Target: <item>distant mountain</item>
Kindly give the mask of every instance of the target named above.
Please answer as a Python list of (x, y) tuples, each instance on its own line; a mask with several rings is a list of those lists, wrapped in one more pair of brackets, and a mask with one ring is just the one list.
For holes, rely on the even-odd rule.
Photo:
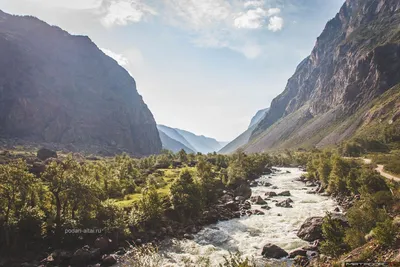
[(169, 136), (162, 131), (160, 129), (159, 133), (163, 148), (164, 149), (170, 150), (175, 153), (176, 153), (182, 150), (182, 149), (186, 151), (188, 153), (195, 153), (193, 150), (184, 145), (178, 141), (169, 137)]
[(263, 118), (268, 111), (270, 109), (268, 108), (260, 110), (259, 110), (251, 120), (250, 124), (247, 130), (240, 135), (232, 141), (225, 145), (218, 153), (225, 154), (233, 153), (234, 152), (239, 148), (247, 144), (252, 134), (252, 133), (258, 124)]
[[(163, 132), (166, 135), (172, 139), (177, 141), (177, 142), (181, 143), (183, 147), (186, 147), (190, 150), (185, 152), (191, 153), (188, 151), (192, 151), (197, 152), (195, 148), (175, 129), (164, 125), (157, 125), (157, 130), (158, 128), (159, 132)], [(168, 149), (168, 144), (163, 144), (163, 146), (167, 149), (173, 150), (169, 148)]]
[(200, 136), (184, 130), (179, 129), (175, 129), (195, 148), (197, 152), (205, 153), (216, 152), (221, 148), (221, 144), (216, 140), (212, 138), (206, 137), (202, 135)]
[[(157, 125), (158, 131), (163, 133), (170, 138), (180, 143), (181, 149), (184, 149), (187, 153), (198, 152), (204, 153), (204, 154), (213, 152), (217, 152), (227, 142), (220, 142), (214, 139), (209, 137), (201, 136), (195, 134), (181, 129), (173, 128), (163, 125)], [(162, 140), (163, 146), (167, 149), (174, 151), (178, 145), (175, 142), (173, 147), (170, 140)], [(160, 138), (163, 139), (163, 137)]]
[[(360, 127), (367, 127), (371, 114), (379, 116), (372, 111), (368, 112), (370, 104), (380, 99), (388, 90), (399, 91), (400, 75), (400, 0), (346, 0), (337, 15), (327, 23), (324, 30), (318, 38), (311, 54), (299, 64), (293, 76), (289, 79), (285, 90), (272, 101), (270, 109), (254, 130), (247, 145), (245, 145), (245, 151), (250, 153), (290, 148), (302, 148), (321, 147), (338, 144), (358, 134)], [(400, 116), (394, 116), (385, 124), (380, 124), (381, 130), (394, 131)], [(381, 111), (390, 114), (398, 114), (399, 106), (394, 105), (387, 105), (388, 110)], [(363, 129), (378, 129), (368, 127)]]
[(263, 118), (266, 114), (268, 112), (269, 108), (264, 108), (266, 109), (259, 110), (256, 114), (251, 120), (250, 124), (248, 128), (250, 128), (255, 125), (259, 123)]
[(111, 152), (126, 151), (140, 156), (159, 153), (162, 146), (153, 116), (136, 89), (135, 80), (113, 59), (104, 54), (87, 36), (74, 36), (61, 29), (29, 16), (13, 16), (0, 11), (0, 137), (5, 138), (16, 138), (22, 141), (44, 144), (53, 144), (64, 148), (68, 146), (93, 153), (106, 150)]

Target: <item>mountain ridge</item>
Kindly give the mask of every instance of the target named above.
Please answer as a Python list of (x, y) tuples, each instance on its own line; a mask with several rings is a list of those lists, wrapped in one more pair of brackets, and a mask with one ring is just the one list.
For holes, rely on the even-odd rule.
[(341, 122), (381, 95), (400, 81), (400, 31), (398, 27), (400, 20), (400, 2), (393, 0), (381, 0), (377, 1), (369, 0), (347, 0), (334, 18), (327, 23), (310, 55), (299, 64), (294, 74), (289, 80), (284, 91), (272, 101), (270, 109), (252, 133), (249, 142), (245, 147), (245, 151), (250, 153), (294, 147), (320, 147), (338, 143), (352, 136), (358, 127), (356, 122), (341, 132), (334, 131), (332, 125), (340, 126)]
[[(180, 143), (181, 145), (181, 149), (184, 149), (187, 153), (198, 152), (205, 154), (213, 152), (217, 152), (223, 145), (226, 142), (220, 142), (213, 138), (207, 137), (203, 135), (197, 135), (191, 132), (177, 128), (174, 128), (159, 124), (157, 126), (159, 131), (163, 132), (165, 134), (170, 138)], [(165, 147), (173, 151), (172, 146), (170, 149), (168, 144), (164, 143)], [(186, 146), (189, 150), (185, 149)]]
[(159, 153), (161, 149), (161, 143), (153, 116), (136, 89), (136, 81), (116, 61), (106, 55), (86, 36), (74, 36), (58, 27), (50, 25), (32, 16), (14, 16), (0, 11), (0, 135), (4, 138), (14, 138), (41, 143), (52, 143), (66, 147), (74, 147), (79, 151), (97, 153), (100, 149), (118, 153), (124, 151), (140, 156)]

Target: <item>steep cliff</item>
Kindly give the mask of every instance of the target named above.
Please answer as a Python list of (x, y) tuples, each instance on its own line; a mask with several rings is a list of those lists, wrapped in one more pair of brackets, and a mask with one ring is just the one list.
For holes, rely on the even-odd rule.
[(161, 150), (161, 143), (153, 116), (136, 89), (135, 80), (117, 62), (104, 54), (88, 37), (71, 35), (57, 27), (51, 26), (33, 17), (12, 16), (0, 11), (0, 134), (4, 139), (9, 137), (41, 143), (71, 144), (79, 149), (95, 150), (104, 148), (117, 151), (126, 151), (138, 155), (145, 155), (157, 153)]
[(353, 135), (362, 122), (363, 115), (349, 120), (350, 116), (400, 82), (400, 2), (396, 0), (347, 0), (344, 4), (335, 18), (328, 22), (323, 32), (318, 38), (311, 55), (302, 61), (297, 68), (295, 73), (289, 80), (284, 92), (274, 99), (268, 112), (252, 133), (250, 141), (246, 146), (246, 152), (253, 152), (290, 147), (323, 146), (337, 143)]

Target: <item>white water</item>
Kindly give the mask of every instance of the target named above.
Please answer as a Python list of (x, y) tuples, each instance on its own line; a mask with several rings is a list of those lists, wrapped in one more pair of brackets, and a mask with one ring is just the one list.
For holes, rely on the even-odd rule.
[[(239, 251), (242, 255), (251, 258), (253, 257), (258, 263), (263, 261), (261, 254), (263, 246), (267, 243), (275, 244), (288, 251), (304, 246), (308, 243), (303, 241), (296, 236), (297, 231), (301, 225), (308, 217), (324, 215), (326, 211), (332, 211), (335, 206), (334, 201), (328, 198), (313, 194), (307, 194), (305, 188), (304, 183), (295, 181), (302, 173), (298, 168), (279, 168), (281, 171), (275, 174), (270, 178), (264, 176), (259, 179), (267, 181), (278, 187), (278, 189), (271, 189), (271, 187), (258, 187), (252, 188), (253, 196), (261, 195), (264, 199), (265, 192), (273, 191), (277, 193), (287, 190), (289, 190), (291, 194), (290, 198), (295, 202), (292, 204), (293, 208), (284, 208), (276, 207), (272, 200), (283, 200), (289, 197), (275, 197), (267, 201), (271, 209), (267, 211), (260, 208), (260, 205), (252, 205), (252, 209), (257, 209), (265, 212), (265, 215), (255, 215), (218, 223), (205, 228), (196, 235), (194, 240), (172, 240), (164, 241), (160, 248), (160, 252), (162, 255), (162, 266), (188, 266), (187, 261), (194, 264), (189, 266), (201, 266), (201, 258), (209, 258), (212, 266), (216, 266), (223, 261), (223, 256), (229, 255), (229, 252), (233, 252)], [(290, 170), (290, 174), (285, 172)]]

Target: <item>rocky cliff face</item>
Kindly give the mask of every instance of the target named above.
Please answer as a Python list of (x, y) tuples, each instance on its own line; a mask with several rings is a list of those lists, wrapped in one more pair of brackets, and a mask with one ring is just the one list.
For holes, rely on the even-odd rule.
[(351, 122), (346, 120), (368, 103), (395, 85), (400, 82), (400, 2), (396, 0), (347, 0), (335, 18), (328, 22), (323, 32), (318, 38), (311, 55), (302, 61), (297, 68), (295, 73), (289, 80), (284, 92), (273, 100), (269, 111), (253, 132), (251, 138), (251, 143), (245, 148), (249, 152), (255, 152), (275, 148), (314, 145), (319, 146), (337, 143), (351, 135), (361, 122), (356, 118)]
[(11, 137), (37, 142), (64, 144), (71, 144), (77, 147), (91, 147), (123, 150), (138, 155), (145, 155), (157, 153), (161, 150), (161, 143), (153, 116), (138, 93), (134, 79), (114, 60), (104, 54), (88, 37), (71, 35), (57, 27), (51, 26), (33, 17), (12, 16), (0, 11), (0, 136)]

